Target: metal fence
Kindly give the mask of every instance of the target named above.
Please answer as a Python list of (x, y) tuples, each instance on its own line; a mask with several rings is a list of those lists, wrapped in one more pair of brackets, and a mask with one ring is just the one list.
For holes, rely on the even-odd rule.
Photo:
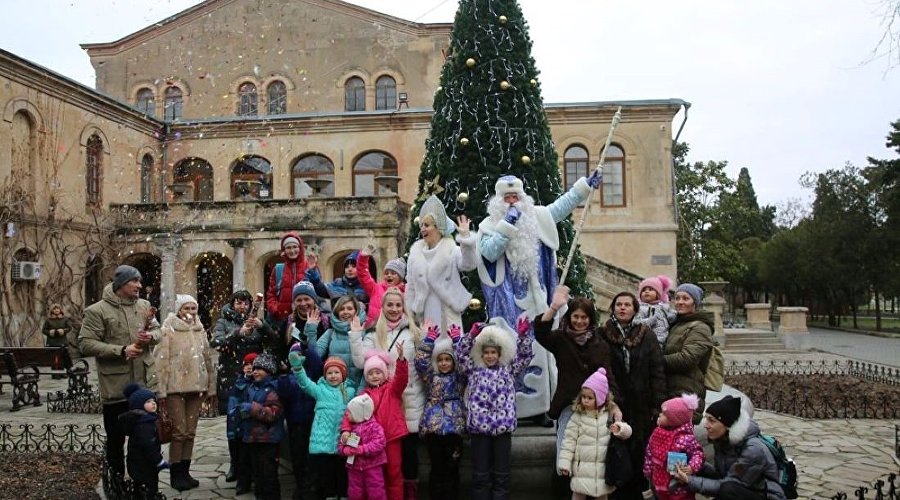
[(897, 481), (898, 474), (892, 473), (883, 478), (879, 478), (869, 485), (863, 485), (857, 488), (851, 493), (839, 492), (829, 498), (832, 500), (847, 500), (851, 499), (860, 500), (900, 500), (900, 492), (898, 492)]
[(853, 376), (864, 380), (892, 385), (900, 385), (900, 369), (875, 364), (849, 360), (843, 361), (809, 360), (805, 361), (797, 360), (761, 360), (757, 361), (728, 362), (725, 366), (725, 375), (744, 375), (749, 374), (772, 375), (840, 375)]

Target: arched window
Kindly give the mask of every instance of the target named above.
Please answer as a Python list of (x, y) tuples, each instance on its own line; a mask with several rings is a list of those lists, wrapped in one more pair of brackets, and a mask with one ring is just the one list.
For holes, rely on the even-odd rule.
[(190, 189), (190, 200), (195, 201), (213, 201), (213, 170), (211, 165), (204, 159), (191, 157), (180, 161), (176, 166), (174, 170), (174, 181), (176, 185), (187, 185)]
[(267, 88), (267, 115), (276, 115), (286, 113), (287, 105), (286, 101), (287, 97), (286, 86), (284, 82), (275, 80)]
[(102, 160), (104, 148), (100, 137), (96, 134), (92, 134), (87, 141), (85, 154), (86, 170), (85, 176), (86, 180), (86, 201), (88, 205), (99, 206), (101, 202), (102, 164)]
[(365, 111), (366, 107), (365, 98), (365, 83), (360, 77), (350, 77), (345, 84), (345, 111)]
[(13, 182), (10, 187), (22, 189), (33, 197), (34, 186), (36, 150), (37, 143), (34, 123), (28, 113), (24, 111), (18, 111), (13, 116), (12, 120), (11, 141), (12, 145), (11, 154), (11, 168)]
[(140, 188), (141, 186), (140, 199), (140, 203), (150, 203), (152, 196), (152, 186), (154, 161), (153, 156), (148, 153), (142, 157), (140, 175)]
[(357, 160), (353, 167), (353, 191), (355, 196), (367, 196), (390, 195), (396, 194), (385, 187), (379, 185), (374, 179), (379, 176), (396, 176), (398, 171), (397, 162), (393, 157), (383, 152), (377, 151), (373, 151), (364, 154)]
[(86, 263), (84, 275), (84, 305), (87, 306), (97, 302), (101, 299), (104, 285), (102, 276), (103, 262), (99, 254), (90, 254)]
[(155, 99), (153, 91), (147, 88), (143, 88), (138, 91), (136, 99), (136, 106), (139, 111), (144, 113), (150, 117), (155, 117)]
[(579, 178), (588, 176), (589, 166), (589, 155), (587, 149), (580, 145), (573, 145), (566, 149), (564, 156), (564, 168), (565, 186), (566, 190), (570, 189)]
[[(292, 167), (292, 198), (305, 198), (315, 194), (323, 196), (334, 196), (334, 166), (332, 161), (325, 156), (318, 154), (309, 154), (298, 159)], [(323, 186), (316, 186), (314, 182), (319, 181), (330, 180), (331, 182)], [(316, 193), (316, 189), (320, 189), (319, 193)], [(307, 181), (313, 181), (309, 184)]]
[(391, 76), (385, 75), (378, 78), (376, 82), (376, 110), (381, 110), (396, 109), (396, 82)]
[(272, 199), (272, 168), (270, 162), (261, 156), (251, 155), (246, 155), (239, 158), (231, 168), (231, 196), (233, 200)]
[(625, 182), (625, 154), (623, 149), (619, 145), (611, 144), (604, 161), (603, 170), (602, 199), (602, 206), (615, 207), (625, 206), (625, 194), (624, 190)]
[(171, 121), (179, 120), (182, 116), (183, 110), (183, 94), (180, 88), (173, 86), (168, 86), (165, 91), (164, 112), (164, 119)]
[(256, 86), (248, 81), (239, 86), (238, 95), (239, 93), (239, 101), (237, 114), (240, 116), (256, 116), (258, 112), (258, 95)]

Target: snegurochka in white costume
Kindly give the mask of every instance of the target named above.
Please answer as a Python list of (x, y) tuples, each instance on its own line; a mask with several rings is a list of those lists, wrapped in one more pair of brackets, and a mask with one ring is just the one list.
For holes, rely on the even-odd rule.
[[(556, 224), (569, 216), (574, 209), (587, 198), (591, 188), (598, 189), (601, 183), (600, 173), (595, 171), (590, 178), (580, 178), (570, 190), (548, 206), (536, 206), (532, 197), (525, 194), (522, 180), (510, 175), (501, 177), (495, 184), (495, 195), (488, 201), (488, 217), (479, 224), (477, 246), (479, 255), (478, 270), (486, 302), (488, 317), (503, 317), (508, 324), (516, 324), (518, 317), (524, 313), (531, 320), (544, 313), (549, 307), (551, 295), (558, 282), (556, 252), (559, 248), (559, 236)], [(536, 342), (534, 346), (535, 357), (517, 388), (517, 413), (520, 418), (541, 415), (548, 410), (555, 385), (555, 366), (552, 356)]]
[[(439, 327), (441, 332), (446, 332), (451, 324), (462, 325), (461, 313), (468, 306), (472, 296), (463, 285), (459, 273), (474, 270), (478, 260), (476, 251), (475, 236), (469, 231), (469, 219), (463, 215), (457, 217), (458, 227), (447, 217), (443, 204), (432, 194), (423, 205), (418, 216), (421, 237), (410, 248), (407, 267), (406, 299), (417, 323), (421, 325), (428, 321)], [(451, 235), (457, 228), (458, 232), (455, 243)]]

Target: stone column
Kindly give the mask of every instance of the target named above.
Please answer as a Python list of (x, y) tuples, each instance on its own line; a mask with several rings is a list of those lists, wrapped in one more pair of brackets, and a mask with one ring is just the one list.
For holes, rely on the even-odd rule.
[(776, 309), (780, 315), (779, 327), (777, 332), (784, 342), (785, 347), (792, 349), (806, 350), (809, 346), (809, 332), (806, 322), (808, 308), (804, 307), (780, 307)]
[(747, 329), (761, 329), (771, 331), (771, 323), (769, 319), (769, 303), (748, 303), (744, 305), (747, 316)]
[(228, 239), (226, 243), (233, 248), (233, 292), (246, 289), (245, 282), (246, 267), (245, 258), (247, 239)]
[(723, 295), (725, 288), (729, 282), (721, 281), (715, 282), (701, 282), (697, 283), (707, 292), (703, 299), (702, 306), (703, 310), (709, 311), (714, 314), (714, 339), (718, 342), (719, 346), (725, 347), (725, 338), (723, 322), (723, 315), (725, 310), (726, 302)]
[(167, 234), (153, 236), (153, 243), (160, 252), (161, 264), (160, 300), (161, 318), (165, 318), (169, 312), (174, 312), (174, 308), (176, 296), (175, 264), (177, 256), (182, 240), (180, 236)]

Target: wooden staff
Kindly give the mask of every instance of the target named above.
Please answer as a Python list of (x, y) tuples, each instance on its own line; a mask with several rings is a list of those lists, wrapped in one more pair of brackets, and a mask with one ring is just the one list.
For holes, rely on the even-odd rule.
[[(581, 231), (584, 225), (595, 189), (591, 189), (586, 201), (572, 242), (568, 253), (562, 275), (559, 282), (561, 284), (565, 284), (566, 279), (572, 263), (574, 254)], [(605, 145), (602, 151), (598, 165), (595, 170), (601, 175), (601, 183), (602, 181), (602, 172), (607, 152), (611, 144), (614, 132), (621, 120), (621, 106), (619, 106), (613, 117)]]

